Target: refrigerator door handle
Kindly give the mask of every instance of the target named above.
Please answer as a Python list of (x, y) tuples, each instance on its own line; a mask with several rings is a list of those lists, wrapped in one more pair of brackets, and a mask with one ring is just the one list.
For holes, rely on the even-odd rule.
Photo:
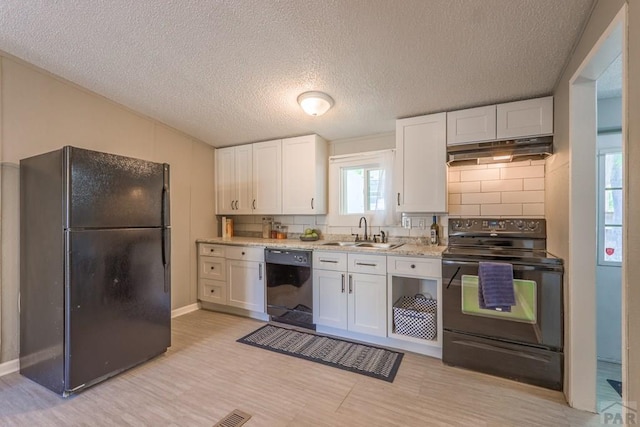
[(162, 260), (164, 268), (164, 292), (167, 293), (169, 292), (170, 280), (170, 265), (171, 243), (171, 234), (169, 228), (162, 228)]
[(163, 178), (162, 201), (162, 226), (166, 227), (170, 226), (170, 178), (169, 165), (164, 163), (163, 168)]

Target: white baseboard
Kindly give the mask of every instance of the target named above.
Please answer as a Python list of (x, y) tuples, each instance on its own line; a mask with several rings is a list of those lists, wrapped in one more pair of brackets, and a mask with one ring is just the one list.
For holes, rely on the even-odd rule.
[(2, 363), (0, 363), (0, 377), (1, 377), (8, 374), (19, 371), (20, 366), (19, 365), (19, 359), (15, 359)]
[(172, 318), (178, 317), (198, 310), (200, 309), (200, 305), (199, 303), (196, 303), (189, 305), (178, 308), (179, 309), (172, 310), (171, 315)]

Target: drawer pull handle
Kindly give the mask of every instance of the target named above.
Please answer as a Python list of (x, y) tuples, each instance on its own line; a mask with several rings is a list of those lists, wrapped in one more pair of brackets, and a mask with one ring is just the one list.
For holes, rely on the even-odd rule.
[(410, 268), (411, 267), (413, 269), (417, 268), (416, 267), (416, 265), (415, 264), (411, 264)]
[(366, 263), (356, 262), (356, 265), (363, 266), (373, 267), (377, 267), (377, 264), (371, 263)]
[(332, 263), (336, 264), (339, 262), (336, 260), (330, 260), (324, 259), (320, 259), (320, 262), (327, 263)]

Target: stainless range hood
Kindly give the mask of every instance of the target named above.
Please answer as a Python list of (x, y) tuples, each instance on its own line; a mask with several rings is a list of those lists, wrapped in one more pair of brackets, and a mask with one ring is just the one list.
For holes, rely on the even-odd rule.
[(449, 145), (447, 148), (447, 164), (451, 165), (499, 163), (531, 159), (544, 159), (553, 153), (553, 136), (543, 136), (508, 140), (485, 142), (480, 143)]

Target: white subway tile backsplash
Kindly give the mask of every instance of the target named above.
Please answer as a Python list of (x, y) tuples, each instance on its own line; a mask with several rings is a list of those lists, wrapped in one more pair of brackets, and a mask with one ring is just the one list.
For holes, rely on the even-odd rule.
[(523, 216), (523, 205), (519, 203), (513, 204), (506, 204), (485, 204), (481, 205), (480, 210), (480, 215), (483, 216)]
[(523, 204), (523, 215), (526, 216), (544, 216), (544, 203), (527, 203)]
[(502, 163), (489, 164), (488, 167), (491, 168), (498, 168), (502, 169), (502, 168), (523, 167), (530, 166), (530, 163), (531, 164), (529, 160), (524, 160), (522, 161), (518, 161)]
[(459, 182), (460, 180), (460, 171), (451, 171), (451, 169), (450, 168), (448, 175), (448, 182), (450, 183), (455, 182)]
[(295, 224), (308, 225), (315, 225), (315, 216), (310, 215), (306, 215), (304, 216), (294, 216), (294, 220), (293, 223)]
[(523, 180), (523, 189), (526, 190), (544, 190), (545, 186), (544, 185), (544, 178), (527, 178)]
[(448, 193), (471, 193), (480, 192), (481, 186), (481, 181), (472, 181), (470, 182), (460, 182), (450, 183), (448, 187)]
[(501, 169), (480, 169), (478, 170), (467, 170), (461, 171), (461, 181), (474, 181), (491, 180), (500, 179), (500, 175)]
[(537, 165), (535, 166), (517, 167), (500, 169), (500, 178), (503, 179), (532, 178), (544, 178), (544, 174), (545, 170), (544, 165)]
[(502, 203), (544, 203), (544, 191), (520, 191), (516, 192), (502, 192)]
[(490, 204), (501, 203), (501, 192), (492, 192), (490, 193), (463, 193), (461, 196), (461, 204), (465, 205), (468, 204)]
[(448, 196), (448, 201), (450, 205), (455, 204), (461, 204), (461, 194), (457, 193), (450, 193)]
[(449, 205), (449, 215), (462, 216), (476, 216), (480, 215), (480, 205)]
[(507, 191), (519, 191), (523, 190), (523, 179), (511, 179), (509, 180), (497, 180), (481, 181), (481, 191), (484, 192)]

